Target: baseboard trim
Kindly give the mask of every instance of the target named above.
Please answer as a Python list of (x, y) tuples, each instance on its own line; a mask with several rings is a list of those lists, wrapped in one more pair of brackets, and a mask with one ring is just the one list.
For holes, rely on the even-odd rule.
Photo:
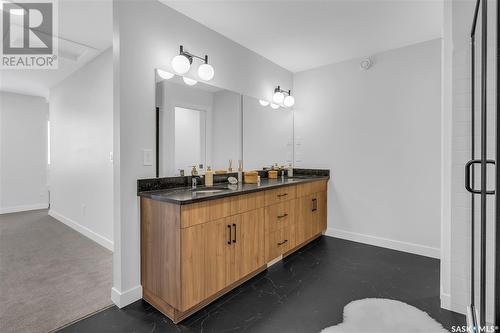
[(138, 285), (123, 292), (118, 291), (115, 287), (112, 287), (111, 294), (111, 299), (117, 307), (122, 308), (142, 298), (143, 294), (142, 286)]
[(347, 231), (334, 228), (327, 228), (325, 235), (342, 239), (358, 242), (405, 252), (424, 256), (439, 259), (440, 257), (440, 249), (423, 245), (389, 239), (381, 237)]
[(450, 294), (444, 293), (440, 293), (440, 304), (441, 308), (448, 310), (451, 310), (451, 298)]
[(4, 214), (20, 212), (27, 211), (45, 209), (49, 208), (48, 207), (48, 203), (38, 203), (40, 204), (27, 205), (23, 205), (10, 207), (0, 208), (0, 214)]
[(68, 218), (61, 214), (54, 211), (54, 210), (50, 209), (48, 213), (52, 217), (78, 232), (97, 243), (111, 251), (113, 251), (113, 242), (110, 240), (96, 233), (88, 228), (69, 218)]

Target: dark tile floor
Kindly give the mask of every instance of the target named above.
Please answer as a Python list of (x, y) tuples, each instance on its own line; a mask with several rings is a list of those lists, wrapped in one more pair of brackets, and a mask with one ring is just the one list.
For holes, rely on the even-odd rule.
[(328, 237), (321, 237), (226, 295), (176, 326), (167, 318), (143, 301), (138, 301), (122, 309), (113, 307), (65, 328), (59, 332), (201, 332), (301, 332), (320, 332), (323, 328), (343, 322), (343, 309), (350, 301), (366, 298), (387, 298), (403, 301), (424, 311), (441, 323), (448, 329), (453, 325), (465, 325), (465, 316), (440, 309), (439, 290), (439, 260)]

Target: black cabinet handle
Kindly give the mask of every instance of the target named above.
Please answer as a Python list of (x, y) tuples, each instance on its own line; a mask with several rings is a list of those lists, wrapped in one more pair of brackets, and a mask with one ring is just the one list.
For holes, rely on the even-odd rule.
[(288, 193), (283, 193), (285, 194), (279, 194), (276, 196), (280, 198), (288, 195)]
[(228, 239), (227, 244), (229, 244), (230, 246), (231, 242), (231, 226), (229, 225), (227, 225), (228, 230), (229, 228), (228, 232), (229, 230), (228, 235)]
[[(481, 160), (477, 159), (475, 160), (471, 160), (466, 163), (465, 168), (465, 187), (468, 192), (475, 194), (481, 194), (481, 190), (472, 189), (470, 185), (470, 178), (471, 167), (475, 164), (480, 164)], [(486, 190), (485, 194), (490, 195), (491, 195), (495, 194), (495, 190)], [(486, 163), (489, 164), (495, 164), (495, 160), (487, 160)]]
[(278, 219), (284, 218), (288, 216), (288, 215), (286, 212), (285, 214), (277, 216)]
[(312, 211), (317, 211), (317, 199), (315, 198), (313, 199), (312, 200)]
[(277, 243), (278, 246), (280, 246), (284, 244), (289, 240), (285, 239), (284, 241), (280, 242)]
[(233, 223), (232, 225), (234, 228), (234, 236), (232, 242), (235, 243), (236, 243), (236, 224)]

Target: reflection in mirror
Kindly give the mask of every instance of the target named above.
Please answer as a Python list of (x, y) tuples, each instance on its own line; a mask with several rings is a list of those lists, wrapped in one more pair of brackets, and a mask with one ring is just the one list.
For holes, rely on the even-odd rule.
[[(174, 115), (175, 119), (175, 144), (174, 151), (175, 155), (174, 159), (175, 163), (175, 169), (178, 170), (184, 169), (186, 165), (201, 165), (205, 163), (205, 159), (206, 153), (205, 149), (206, 145), (206, 136), (205, 132), (206, 126), (206, 111), (202, 110), (197, 110), (179, 107), (174, 107), (175, 113)], [(189, 146), (189, 150), (185, 148)]]
[(182, 77), (176, 75), (169, 79), (163, 79), (157, 76), (156, 89), (156, 105), (160, 110), (159, 125), (159, 177), (179, 176), (182, 169), (186, 175), (190, 175), (194, 165), (201, 174), (206, 170), (207, 166), (211, 166), (214, 171), (228, 169), (229, 160), (233, 160), (233, 168), (241, 158), (242, 160), (242, 133), (241, 95), (237, 93), (199, 82), (192, 85), (187, 85)]
[(292, 163), (293, 159), (293, 109), (280, 107), (277, 109), (273, 109), (269, 106), (262, 106), (258, 99), (246, 96), (243, 96), (243, 148), (244, 164), (245, 170), (256, 169), (260, 169), (277, 164), (285, 167)]

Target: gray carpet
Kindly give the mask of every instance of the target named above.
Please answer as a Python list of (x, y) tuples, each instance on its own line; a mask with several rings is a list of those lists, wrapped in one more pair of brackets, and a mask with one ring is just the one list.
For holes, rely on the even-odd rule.
[(0, 332), (49, 332), (67, 324), (111, 305), (110, 297), (112, 284), (112, 253), (108, 250), (47, 215), (47, 210), (35, 211), (0, 215)]

